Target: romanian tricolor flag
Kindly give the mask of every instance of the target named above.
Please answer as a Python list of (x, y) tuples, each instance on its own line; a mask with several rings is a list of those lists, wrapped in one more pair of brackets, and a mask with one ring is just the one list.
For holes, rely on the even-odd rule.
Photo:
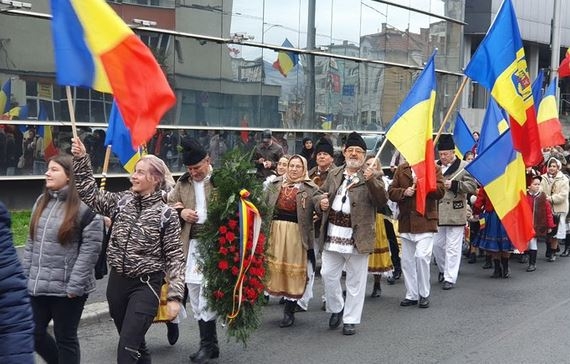
[[(277, 60), (273, 64), (273, 68), (277, 69), (285, 78), (287, 75), (298, 63), (299, 57), (296, 53), (292, 52), (284, 51), (279, 51)], [(281, 47), (293, 48), (293, 46), (288, 39), (285, 39)]]
[(9, 112), (10, 105), (11, 89), (11, 79), (8, 79), (3, 85), (1, 89), (0, 90), (0, 114), (3, 114)]
[[(52, 127), (48, 125), (43, 125), (38, 128), (38, 133), (43, 139), (43, 149), (44, 159), (47, 161), (54, 156), (56, 156), (59, 152), (54, 143), (53, 138), (52, 131)], [(47, 111), (43, 105), (40, 105), (39, 114), (37, 119), (43, 121), (48, 120), (48, 115)]]
[(542, 158), (531, 85), (523, 46), (515, 12), (510, 0), (504, 0), (494, 21), (485, 37), (479, 46), (465, 70), (465, 74), (489, 90), (497, 102), (511, 117), (511, 128), (514, 147), (521, 152), (526, 166), (533, 166), (539, 164)]
[(126, 127), (120, 112), (115, 102), (113, 103), (109, 119), (109, 126), (106, 133), (105, 146), (111, 145), (111, 148), (113, 152), (117, 157), (126, 171), (133, 174), (136, 162), (141, 158), (140, 152), (134, 148), (131, 139), (131, 135)]
[(563, 134), (558, 112), (558, 107), (556, 101), (556, 88), (558, 80), (555, 77), (551, 82), (542, 99), (538, 108), (537, 121), (539, 131), (541, 147), (547, 147), (561, 145), (565, 144), (565, 138)]
[(427, 194), (436, 189), (435, 161), (433, 139), (433, 117), (436, 94), (436, 83), (434, 59), (436, 54), (435, 50), (428, 62), (411, 89), (388, 127), (386, 137), (409, 163), (417, 178), (416, 189), (416, 209), (420, 214), (424, 215)]
[(559, 77), (562, 78), (570, 76), (570, 48), (568, 48), (565, 57), (562, 61), (559, 67), (558, 72)]
[(152, 137), (162, 117), (175, 104), (175, 96), (167, 81), (163, 71), (158, 64), (151, 52), (104, 0), (51, 0), (51, 8), (53, 17), (52, 26), (57, 78), (58, 84), (89, 87), (101, 92), (112, 93), (124, 118), (125, 124), (130, 131), (134, 146), (140, 146)]
[(476, 142), (468, 126), (462, 116), (458, 113), (453, 132), (453, 139), (456, 146), (455, 151), (456, 153), (462, 160), (467, 152), (472, 150)]
[(525, 166), (521, 154), (514, 149), (510, 129), (502, 135), (469, 164), (465, 168), (483, 187), (503, 225), (511, 242), (520, 251), (525, 251), (530, 240), (534, 235), (532, 212), (526, 200), (526, 189)]
[(507, 118), (494, 99), (490, 96), (485, 115), (482, 124), (479, 141), (478, 142), (478, 154), (482, 153), (486, 149), (502, 134), (509, 129), (509, 125), (507, 121)]

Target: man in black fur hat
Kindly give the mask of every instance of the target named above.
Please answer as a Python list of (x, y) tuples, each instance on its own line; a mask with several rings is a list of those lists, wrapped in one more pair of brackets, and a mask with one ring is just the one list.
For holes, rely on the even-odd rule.
[(438, 164), (441, 168), (444, 178), (445, 194), (443, 198), (439, 200), (438, 212), (439, 214), (438, 231), (434, 236), (433, 254), (439, 270), (438, 281), (442, 283), (442, 290), (453, 289), (456, 283), (462, 255), (462, 244), (464, 237), (464, 230), (467, 220), (467, 194), (474, 194), (477, 186), (474, 179), (464, 168), (468, 163), (456, 157), (454, 140), (450, 134), (441, 134), (437, 145), (439, 156)]
[[(360, 324), (366, 289), (368, 256), (373, 251), (376, 233), (375, 228), (375, 218), (377, 209), (386, 206), (387, 198), (383, 180), (372, 168), (364, 168), (366, 145), (360, 134), (353, 132), (347, 138), (344, 150), (345, 165), (329, 171), (326, 181), (321, 188), (326, 194), (315, 197), (315, 203), (324, 213), (320, 233), (320, 242), (322, 250), (322, 263), (321, 274), (325, 288), (326, 302), (326, 311), (330, 313), (329, 328), (335, 329), (343, 322), (343, 335), (353, 335), (356, 331), (355, 325)], [(346, 270), (346, 300), (343, 299), (343, 291), (341, 285), (342, 269)]]
[(198, 321), (200, 334), (200, 347), (198, 351), (190, 356), (191, 361), (197, 363), (207, 363), (209, 359), (218, 358), (219, 354), (216, 326), (216, 312), (209, 310), (207, 306), (207, 298), (202, 295), (203, 287), (206, 283), (200, 270), (197, 265), (199, 255), (197, 247), (197, 236), (206, 220), (207, 216), (207, 201), (214, 188), (210, 179), (212, 168), (208, 154), (196, 139), (188, 138), (182, 140), (181, 144), (183, 148), (183, 161), (188, 171), (179, 178), (173, 190), (169, 195), (168, 200), (169, 204), (176, 208), (183, 223), (182, 227), (181, 238), (185, 255), (187, 257), (185, 278), (188, 291), (188, 296), (195, 319)]

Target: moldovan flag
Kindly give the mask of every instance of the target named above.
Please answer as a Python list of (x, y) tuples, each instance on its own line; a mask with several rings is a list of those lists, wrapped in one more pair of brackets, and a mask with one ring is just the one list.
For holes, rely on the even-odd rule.
[(504, 0), (495, 19), (488, 32), (465, 69), (465, 74), (489, 90), (499, 105), (510, 115), (512, 136), (515, 149), (520, 151), (527, 166), (534, 166), (541, 162), (542, 156), (530, 79), (525, 58), (524, 50), (514, 9), (510, 0)]
[(537, 121), (541, 147), (547, 147), (565, 144), (565, 138), (563, 134), (558, 112), (558, 108), (556, 102), (556, 86), (558, 81), (555, 77), (551, 82), (542, 99), (538, 108)]
[(10, 105), (11, 87), (11, 79), (8, 79), (3, 85), (1, 89), (0, 90), (0, 114), (3, 114), (9, 112)]
[(521, 252), (526, 250), (529, 241), (534, 235), (532, 212), (529, 205), (526, 201), (526, 189), (525, 166), (521, 154), (514, 149), (510, 129), (504, 133), (470, 163), (465, 168), (482, 186), (487, 194), (509, 237), (514, 246)]
[[(273, 64), (273, 68), (277, 69), (285, 78), (287, 75), (298, 63), (299, 57), (296, 53), (292, 52), (284, 51), (279, 51), (277, 60)], [(293, 48), (293, 46), (288, 39), (285, 39), (281, 47)]]
[(542, 69), (540, 69), (535, 80), (533, 81), (532, 88), (533, 99), (535, 102), (535, 110), (538, 115), (538, 113), (539, 102), (542, 98), (543, 93), (542, 89), (542, 86), (544, 82), (544, 73)]
[(116, 103), (113, 102), (109, 119), (109, 123), (104, 144), (107, 146), (111, 145), (111, 149), (117, 157), (126, 171), (133, 174), (136, 162), (141, 158), (139, 151), (133, 147), (133, 145), (129, 131), (126, 127)]
[(570, 76), (570, 48), (568, 48), (565, 57), (562, 61), (559, 67), (558, 72), (559, 77), (562, 78)]
[(436, 181), (434, 148), (432, 136), (433, 132), (433, 116), (436, 94), (436, 84), (434, 60), (436, 53), (435, 50), (422, 72), (417, 79), (388, 127), (386, 137), (409, 163), (417, 178), (416, 189), (416, 209), (420, 214), (424, 215), (427, 194), (436, 189)]
[(134, 146), (140, 146), (152, 137), (162, 117), (175, 104), (175, 96), (167, 81), (163, 71), (158, 64), (151, 52), (104, 0), (51, 0), (52, 19), (52, 28), (55, 56), (57, 83), (64, 85), (89, 87), (101, 92), (112, 93), (124, 118), (125, 124), (130, 131)]
[(471, 151), (476, 143), (476, 142), (468, 126), (460, 114), (458, 113), (453, 132), (453, 139), (456, 145), (455, 150), (456, 155), (463, 159), (465, 154), (469, 151)]

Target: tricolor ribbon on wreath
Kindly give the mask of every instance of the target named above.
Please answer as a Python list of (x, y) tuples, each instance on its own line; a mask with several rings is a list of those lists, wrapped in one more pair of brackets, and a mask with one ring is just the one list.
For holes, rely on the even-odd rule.
[[(251, 259), (254, 255), (261, 229), (262, 221), (259, 211), (254, 204), (247, 200), (250, 195), (249, 191), (242, 189), (240, 192), (240, 201), (238, 202), (239, 210), (239, 219), (240, 233), (239, 250), (240, 258), (239, 271), (233, 293), (233, 305), (232, 312), (226, 316), (230, 322), (238, 316), (240, 311), (243, 294), (243, 283), (247, 272), (251, 264)], [(252, 244), (250, 251), (250, 257), (246, 264), (247, 244), (249, 239), (250, 229), (252, 232), (251, 240)]]

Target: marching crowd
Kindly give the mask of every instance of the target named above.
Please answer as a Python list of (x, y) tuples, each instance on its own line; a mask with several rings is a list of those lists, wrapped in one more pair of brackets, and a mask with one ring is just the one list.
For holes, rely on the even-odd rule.
[[(323, 308), (331, 315), (328, 324), (331, 330), (342, 326), (342, 335), (354, 335), (361, 321), (368, 275), (374, 275), (371, 297), (380, 297), (382, 277), (391, 285), (403, 275), (406, 292), (399, 306), (426, 308), (430, 306), (430, 265), (435, 261), (442, 290), (456, 288), (462, 253), (467, 255), (470, 264), (485, 256), (484, 268), (494, 268), (491, 278), (509, 278), (511, 254), (515, 251), (490, 200), (474, 178), (464, 169), (476, 150), (463, 160), (456, 156), (453, 137), (443, 134), (437, 142), (438, 158), (435, 169), (436, 189), (417, 199), (417, 175), (404, 158), (396, 153), (390, 166), (392, 178), (384, 174), (379, 161), (373, 156), (366, 156), (367, 146), (360, 134), (353, 132), (344, 139), (341, 156), (335, 155), (333, 145), (325, 136), (315, 143), (309, 138), (304, 139), (301, 154), (288, 155), (266, 129), (251, 154), (257, 177), (264, 182), (265, 200), (272, 210), (268, 241), (266, 291), (265, 302), (272, 296), (280, 297), (283, 304), (282, 328), (294, 326), (297, 312), (307, 310), (316, 275), (320, 273), (324, 287)], [(71, 147), (72, 156), (59, 155), (50, 159), (47, 165), (45, 189), (34, 205), (21, 269), (10, 270), (10, 281), (23, 292), (11, 306), (23, 308), (16, 317), (19, 323), (31, 322), (21, 330), (34, 337), (34, 350), (48, 363), (80, 363), (80, 351), (77, 330), (87, 296), (95, 287), (93, 268), (104, 248), (110, 270), (107, 291), (110, 314), (118, 332), (117, 363), (151, 363), (145, 337), (159, 307), (161, 284), (169, 282), (166, 308), (168, 341), (173, 345), (178, 339), (178, 321), (186, 315), (184, 307), (188, 304), (199, 327), (200, 345), (190, 357), (192, 363), (205, 363), (220, 356), (216, 325), (217, 313), (209, 309), (204, 292), (206, 283), (199, 265), (198, 237), (208, 216), (208, 200), (215, 188), (210, 178), (214, 167), (210, 152), (197, 140), (188, 137), (180, 141), (186, 172), (175, 183), (165, 160), (149, 154), (137, 162), (129, 190), (120, 192), (101, 191), (96, 185), (89, 153), (80, 138), (74, 138)], [(521, 260), (528, 262), (528, 272), (536, 271), (538, 244), (545, 244), (547, 262), (554, 262), (564, 241), (563, 257), (570, 257), (570, 240), (567, 236), (569, 181), (565, 174), (565, 155), (563, 149), (544, 150), (544, 165), (527, 170), (528, 202), (533, 212), (535, 235), (525, 252), (518, 252)], [(0, 345), (7, 350), (0, 350), (1, 362), (34, 362), (24, 345)], [(9, 228), (9, 220), (0, 212), (0, 229)], [(54, 323), (54, 338), (46, 330), (51, 319)]]

